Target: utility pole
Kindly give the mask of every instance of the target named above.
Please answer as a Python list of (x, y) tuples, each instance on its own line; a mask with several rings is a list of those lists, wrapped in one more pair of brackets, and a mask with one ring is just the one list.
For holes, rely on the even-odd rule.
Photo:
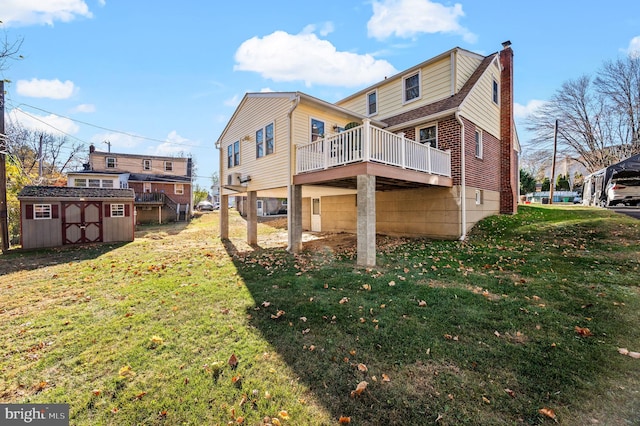
[(549, 200), (549, 204), (553, 204), (553, 196), (555, 184), (555, 171), (556, 161), (557, 143), (558, 125), (558, 121), (556, 118), (554, 128), (554, 145), (552, 162), (551, 175), (550, 189)]
[(6, 253), (9, 248), (8, 217), (7, 198), (6, 165), (6, 151), (7, 147), (5, 131), (5, 124), (4, 120), (5, 114), (4, 89), (4, 81), (0, 78), (0, 238), (2, 246), (2, 252)]
[(111, 142), (107, 140), (106, 140), (102, 142), (108, 145), (108, 153), (110, 153), (111, 146)]

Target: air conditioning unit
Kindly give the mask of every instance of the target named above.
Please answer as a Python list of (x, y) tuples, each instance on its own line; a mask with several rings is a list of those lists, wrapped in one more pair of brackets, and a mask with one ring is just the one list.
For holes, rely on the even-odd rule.
[(227, 185), (240, 185), (241, 183), (241, 173), (237, 172), (233, 172), (235, 173), (229, 173), (227, 177)]

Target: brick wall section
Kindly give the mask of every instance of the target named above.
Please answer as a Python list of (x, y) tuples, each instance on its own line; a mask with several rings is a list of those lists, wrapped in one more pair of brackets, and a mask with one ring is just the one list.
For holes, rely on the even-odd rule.
[(517, 212), (517, 179), (519, 175), (517, 168), (517, 154), (514, 149), (513, 139), (513, 52), (509, 43), (504, 42), (504, 48), (500, 53), (500, 63), (502, 68), (500, 90), (500, 100), (501, 110), (500, 125), (501, 133), (500, 138), (502, 142), (500, 155), (501, 159), (500, 172), (500, 213), (505, 214), (513, 214)]
[(466, 173), (466, 186), (479, 189), (493, 191), (500, 191), (500, 175), (499, 171), (501, 166), (501, 147), (500, 140), (496, 137), (482, 130), (483, 148), (483, 155), (481, 159), (475, 156), (475, 132), (477, 128), (473, 122), (463, 118), (465, 129), (465, 151)]
[[(154, 192), (163, 193), (176, 203), (180, 203), (182, 205), (191, 204), (190, 195), (190, 184), (186, 183), (184, 185), (184, 194), (182, 195), (174, 194), (174, 184), (164, 183), (155, 183), (155, 182), (151, 184), (151, 191)], [(129, 182), (129, 187), (134, 190), (136, 194), (143, 194), (143, 184), (140, 182)]]

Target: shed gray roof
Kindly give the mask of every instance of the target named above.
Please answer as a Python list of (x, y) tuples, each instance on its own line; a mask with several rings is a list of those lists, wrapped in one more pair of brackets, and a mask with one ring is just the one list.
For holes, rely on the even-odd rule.
[(18, 198), (31, 197), (73, 198), (129, 198), (134, 199), (135, 195), (133, 189), (121, 189), (99, 188), (59, 187), (49, 186), (25, 186), (18, 195)]

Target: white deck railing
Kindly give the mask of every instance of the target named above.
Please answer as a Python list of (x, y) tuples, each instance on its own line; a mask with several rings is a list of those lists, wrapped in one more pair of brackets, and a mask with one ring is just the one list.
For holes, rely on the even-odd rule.
[(322, 170), (351, 163), (368, 161), (377, 162), (412, 170), (450, 177), (451, 173), (451, 160), (450, 151), (443, 151), (396, 134), (371, 126), (369, 120), (365, 120), (364, 124), (337, 134), (318, 139), (310, 143), (296, 146), (296, 174), (301, 173)]

